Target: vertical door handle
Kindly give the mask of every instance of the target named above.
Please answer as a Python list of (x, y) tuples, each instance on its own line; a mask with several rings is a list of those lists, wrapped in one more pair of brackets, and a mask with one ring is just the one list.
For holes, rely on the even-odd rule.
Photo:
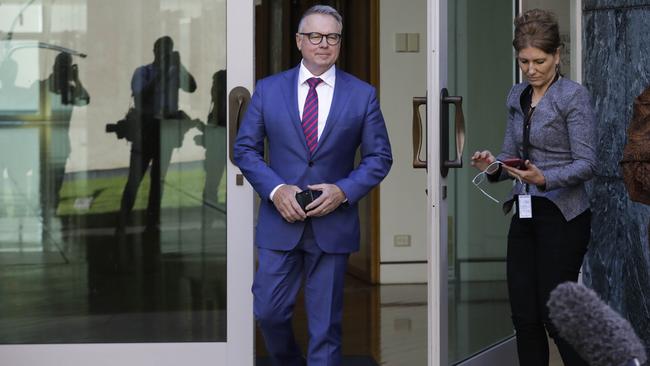
[(413, 125), (412, 129), (413, 139), (413, 168), (420, 169), (424, 168), (425, 170), (427, 167), (427, 161), (420, 158), (422, 147), (424, 144), (426, 147), (426, 144), (422, 142), (427, 140), (423, 138), (422, 119), (419, 110), (422, 105), (426, 106), (427, 102), (427, 97), (413, 97)]
[[(446, 177), (450, 168), (462, 168), (462, 157), (465, 141), (465, 131), (464, 116), (462, 106), (462, 96), (449, 96), (446, 87), (441, 90), (440, 104), (440, 127), (441, 125), (440, 139), (441, 173), (442, 177)], [(449, 108), (450, 104), (454, 104), (455, 108), (455, 127), (456, 155), (455, 160), (449, 160)]]
[(250, 93), (247, 89), (241, 86), (238, 86), (231, 90), (229, 97), (229, 154), (231, 162), (234, 164), (233, 155), (234, 145), (240, 125), (251, 98)]

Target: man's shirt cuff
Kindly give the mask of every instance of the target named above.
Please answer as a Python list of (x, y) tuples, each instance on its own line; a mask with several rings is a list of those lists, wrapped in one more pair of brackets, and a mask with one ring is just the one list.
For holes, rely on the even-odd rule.
[(273, 200), (273, 198), (275, 193), (280, 187), (286, 185), (284, 184), (280, 184), (278, 185), (273, 189), (269, 195), (269, 198), (272, 202)]

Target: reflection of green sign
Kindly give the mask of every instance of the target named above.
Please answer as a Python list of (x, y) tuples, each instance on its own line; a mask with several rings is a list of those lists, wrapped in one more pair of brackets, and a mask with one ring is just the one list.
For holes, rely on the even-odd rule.
[[(124, 169), (124, 175), (108, 174), (104, 177), (69, 179), (64, 183), (60, 193), (60, 204), (56, 212), (60, 215), (81, 215), (114, 212), (119, 211), (121, 196), (128, 170)], [(202, 200), (203, 185), (205, 181), (205, 172), (203, 166), (197, 166), (185, 169), (181, 164), (171, 164), (165, 180), (164, 193), (161, 206), (165, 208), (197, 207), (202, 205)], [(143, 211), (147, 206), (148, 190), (150, 186), (148, 174), (146, 175), (140, 187), (134, 209)], [(218, 205), (225, 205), (226, 180), (222, 179), (218, 194)]]

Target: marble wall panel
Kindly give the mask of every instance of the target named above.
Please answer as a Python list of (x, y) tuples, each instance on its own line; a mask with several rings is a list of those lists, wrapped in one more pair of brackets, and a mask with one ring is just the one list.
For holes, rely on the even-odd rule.
[(648, 233), (650, 218), (650, 206), (630, 201), (622, 179), (618, 165), (626, 139), (626, 130), (632, 114), (633, 99), (650, 84), (650, 1), (614, 0), (583, 0), (583, 56), (584, 84), (592, 94), (596, 110), (598, 139), (597, 154), (599, 162), (595, 177), (589, 186), (590, 190), (593, 217), (592, 224), (592, 239), (583, 269), (585, 283), (596, 290), (602, 298), (629, 320), (646, 345), (650, 345), (650, 249)]
[(646, 0), (582, 0), (582, 6), (585, 11), (600, 9), (616, 9), (627, 8), (642, 7), (648, 5), (650, 5), (650, 1)]

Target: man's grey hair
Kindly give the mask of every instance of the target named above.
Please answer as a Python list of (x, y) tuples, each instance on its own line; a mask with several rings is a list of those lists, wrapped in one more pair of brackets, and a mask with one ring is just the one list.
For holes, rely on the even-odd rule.
[(334, 17), (337, 22), (342, 30), (343, 25), (342, 24), (342, 17), (337, 10), (330, 6), (326, 5), (315, 5), (311, 7), (303, 14), (298, 27), (298, 32), (302, 32), (305, 18), (311, 15), (315, 14), (319, 14), (328, 15)]

